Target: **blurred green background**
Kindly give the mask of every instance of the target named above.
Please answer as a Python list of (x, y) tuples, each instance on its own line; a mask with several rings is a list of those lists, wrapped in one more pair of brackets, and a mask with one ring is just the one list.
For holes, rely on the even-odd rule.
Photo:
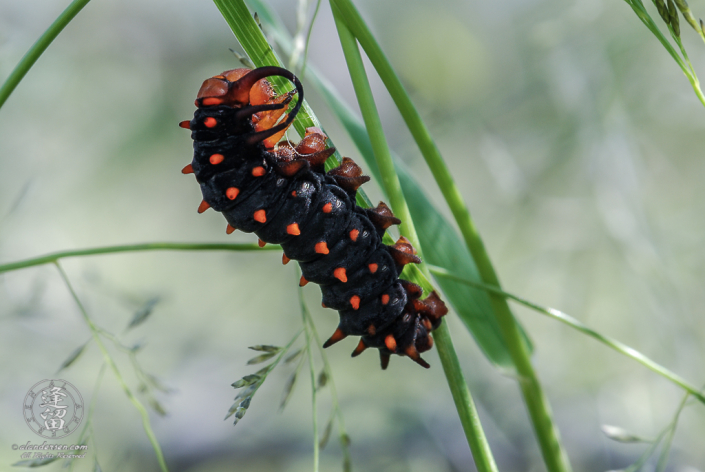
[[(617, 0), (446, 2), (360, 0), (356, 3), (407, 86), (456, 177), (507, 291), (562, 310), (601, 332), (625, 342), (695, 383), (702, 382), (705, 281), (705, 162), (702, 158), (705, 111), (676, 65), (625, 3)], [(255, 242), (254, 235), (225, 235), (225, 220), (213, 211), (198, 216), (199, 188), (179, 171), (191, 158), (191, 139), (176, 123), (191, 117), (195, 95), (203, 79), (240, 65), (227, 48), (240, 48), (211, 1), (92, 1), (48, 49), (0, 111), (0, 264), (64, 249), (154, 241)], [(285, 345), (301, 325), (294, 267), (281, 267), (280, 253), (162, 252), (103, 256), (66, 260), (63, 264), (93, 320), (129, 343), (145, 343), (137, 358), (172, 391), (155, 395), (169, 414), (151, 421), (172, 471), (311, 471), (312, 445), (310, 386), (305, 368), (285, 411), (277, 408), (292, 366), (278, 367), (261, 388), (244, 419), (236, 426), (222, 421), (235, 393), (229, 384), (259, 367), (245, 365), (254, 344)], [(624, 468), (646, 449), (646, 445), (614, 442), (599, 431), (602, 425), (616, 425), (642, 437), (653, 438), (670, 422), (683, 393), (638, 364), (541, 315), (517, 307), (515, 311), (535, 344), (534, 359), (576, 472)], [(435, 350), (425, 356), (433, 366), (429, 371), (398, 357), (384, 373), (374, 352), (350, 359), (356, 340), (348, 339), (328, 350), (351, 444), (354, 471), (456, 471), (475, 470)], [(55, 378), (60, 363), (91, 336), (54, 266), (44, 266), (0, 274), (0, 471), (20, 458), (10, 445), (41, 441), (22, 422), (22, 401), (28, 389), (42, 378)], [(515, 380), (505, 377), (486, 361), (461, 323), (450, 314), (447, 319), (500, 471), (544, 471)], [(98, 453), (103, 470), (141, 471), (158, 469), (138, 415), (109, 371), (98, 391), (90, 451)], [(68, 2), (52, 0), (0, 1), (0, 75), (3, 79)], [(324, 1), (311, 38), (308, 59), (335, 85), (345, 102), (357, 107), (328, 6)], [(371, 77), (390, 145), (408, 163), (445, 215), (444, 203), (401, 119), (378, 79)], [(667, 471), (705, 471), (705, 408), (697, 403), (683, 410)], [(102, 357), (93, 343), (77, 363), (59, 374), (91, 400)], [(307, 87), (307, 98), (344, 156), (360, 157), (316, 92)], [(335, 329), (338, 315), (319, 306), (319, 288), (307, 285), (304, 292), (322, 337)], [(705, 47), (686, 25), (681, 32), (696, 68), (703, 70)], [(340, 449), (334, 436), (322, 455), (321, 470), (340, 470)], [(270, 3), (293, 32), (296, 28), (296, 2), (275, 0)], [(143, 303), (159, 298), (150, 319), (126, 333), (124, 328)], [(127, 357), (111, 348), (132, 389), (139, 386)], [(329, 389), (319, 394), (322, 427), (330, 407)], [(364, 187), (374, 202), (382, 198), (378, 185)], [(705, 2), (692, 1), (691, 9), (705, 15)], [(88, 459), (76, 470), (93, 470)]]

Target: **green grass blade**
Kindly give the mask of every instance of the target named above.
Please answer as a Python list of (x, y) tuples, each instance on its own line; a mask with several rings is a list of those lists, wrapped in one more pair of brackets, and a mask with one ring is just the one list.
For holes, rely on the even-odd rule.
[(386, 194), (395, 216), (400, 219), (399, 232), (408, 238), (412, 245), (421, 250), (420, 245), (407, 203), (404, 196), (399, 179), (394, 166), (371, 89), (357, 44), (354, 38), (347, 28), (342, 23), (334, 7), (334, 16), (339, 35), (357, 99), (361, 110), (366, 131), (367, 131), (380, 175), (380, 182)]
[(0, 109), (7, 99), (29, 70), (41, 55), (66, 26), (82, 9), (90, 0), (74, 0), (59, 16), (31, 47), (6, 80), (0, 89)]

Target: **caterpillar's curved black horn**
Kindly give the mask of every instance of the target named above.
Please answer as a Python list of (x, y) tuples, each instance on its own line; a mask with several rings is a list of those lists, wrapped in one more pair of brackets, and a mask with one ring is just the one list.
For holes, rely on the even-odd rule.
[(257, 113), (264, 111), (278, 110), (284, 108), (289, 104), (286, 103), (282, 103), (278, 104), (273, 104), (252, 106), (246, 107), (238, 110), (235, 115), (235, 119), (238, 120), (245, 119), (251, 115)]
[(238, 88), (244, 88), (248, 90), (258, 81), (264, 78), (272, 76), (281, 76), (293, 82), (297, 90), (298, 98), (296, 105), (283, 122), (267, 130), (261, 131), (250, 135), (244, 140), (247, 144), (252, 145), (265, 139), (285, 129), (292, 123), (303, 104), (304, 94), (303, 86), (295, 75), (289, 71), (285, 69), (273, 66), (267, 66), (253, 70), (231, 85)]

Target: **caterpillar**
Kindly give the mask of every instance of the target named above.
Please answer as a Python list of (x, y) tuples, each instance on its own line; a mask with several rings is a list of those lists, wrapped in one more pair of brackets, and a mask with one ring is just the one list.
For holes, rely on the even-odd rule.
[[(406, 356), (425, 368), (430, 366), (419, 354), (433, 347), (431, 332), (439, 326), (448, 310), (435, 291), (422, 300), (422, 287), (398, 278), (405, 264), (421, 262), (412, 245), (403, 236), (392, 246), (383, 245), (382, 238), (389, 226), (402, 223), (382, 201), (376, 208), (363, 209), (354, 202), (358, 188), (369, 179), (351, 158), (344, 158), (340, 166), (325, 173), (324, 164), (336, 149), (326, 147), (327, 136), (318, 128), (308, 128), (303, 139), (296, 146), (281, 140), (303, 104), (303, 86), (295, 75), (280, 67), (263, 67), (252, 70), (242, 68), (227, 71), (204, 81), (195, 99), (196, 110), (192, 120), (182, 121), (179, 126), (191, 130), (194, 152), (192, 163), (183, 168), (182, 173), (195, 175), (204, 197), (197, 211), (201, 213), (211, 208), (224, 214), (228, 235), (237, 229), (257, 234), (261, 248), (267, 243), (280, 244), (284, 252), (282, 262), (298, 261), (302, 273), (300, 286), (312, 281), (321, 286), (323, 306), (338, 310), (340, 324), (323, 346), (328, 347), (350, 335), (361, 336), (353, 358), (370, 347), (379, 349), (382, 370), (387, 368), (391, 354)], [(277, 95), (265, 77), (282, 76), (296, 85), (291, 92)], [(299, 99), (288, 114), (287, 110), (296, 94)]]

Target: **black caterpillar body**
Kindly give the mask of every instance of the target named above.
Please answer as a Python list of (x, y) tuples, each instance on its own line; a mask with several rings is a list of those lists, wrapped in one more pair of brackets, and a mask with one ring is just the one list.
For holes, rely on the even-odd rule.
[[(439, 326), (448, 309), (434, 292), (422, 301), (420, 286), (398, 278), (405, 263), (420, 262), (409, 242), (402, 237), (393, 247), (382, 244), (382, 237), (389, 226), (400, 223), (383, 202), (376, 209), (363, 209), (355, 204), (356, 189), (369, 179), (351, 159), (345, 157), (341, 166), (325, 174), (324, 163), (334, 152), (334, 148), (325, 148), (326, 137), (319, 128), (309, 128), (303, 140), (295, 148), (288, 142), (278, 143), (303, 103), (303, 87), (290, 71), (275, 67), (265, 67), (253, 70), (241, 69), (227, 71), (204, 82), (196, 100), (197, 109), (192, 120), (179, 125), (191, 130), (194, 141), (194, 159), (182, 173), (194, 173), (201, 187), (203, 198), (199, 213), (211, 207), (223, 214), (228, 222), (227, 233), (237, 229), (258, 234), (260, 245), (268, 243), (280, 244), (284, 251), (283, 262), (298, 260), (302, 271), (301, 286), (310, 281), (321, 285), (324, 306), (340, 311), (340, 325), (324, 348), (350, 335), (362, 337), (352, 356), (358, 355), (367, 347), (379, 348), (382, 368), (386, 368), (391, 354), (406, 355), (424, 367), (429, 366), (418, 354), (432, 348), (433, 341), (429, 333)], [(281, 76), (295, 83), (296, 91), (277, 96), (264, 77)], [(298, 93), (297, 103), (288, 115), (284, 115), (293, 97)]]

